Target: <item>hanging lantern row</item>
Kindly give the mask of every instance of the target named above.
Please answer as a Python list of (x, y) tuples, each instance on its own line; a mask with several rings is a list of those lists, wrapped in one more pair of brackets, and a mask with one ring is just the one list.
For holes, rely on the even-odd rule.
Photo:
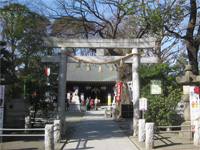
[(87, 64), (87, 66), (86, 70), (89, 71), (91, 70), (90, 64)]
[(132, 53), (125, 56), (119, 59), (113, 60), (114, 61), (103, 62), (99, 63), (101, 62), (93, 62), (85, 60), (80, 59), (77, 57), (68, 53), (65, 54), (70, 55), (68, 56), (72, 57), (78, 61), (76, 65), (77, 68), (80, 68), (80, 62), (88, 63), (87, 64), (86, 70), (89, 71), (91, 70), (90, 64), (98, 64), (100, 65), (99, 68), (99, 72), (103, 72), (102, 67), (101, 65), (103, 64), (111, 64), (110, 69), (110, 71), (114, 71), (113, 63), (119, 62), (120, 61), (119, 67), (121, 67), (119, 68), (123, 67), (123, 59), (124, 59), (130, 56), (135, 55), (141, 55), (144, 53)]

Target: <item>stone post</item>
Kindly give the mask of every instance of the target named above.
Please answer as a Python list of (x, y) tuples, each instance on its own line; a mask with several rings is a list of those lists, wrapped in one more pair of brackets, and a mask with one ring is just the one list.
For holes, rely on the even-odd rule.
[(61, 126), (62, 124), (61, 130), (62, 128), (62, 134), (64, 134), (65, 136), (66, 131), (65, 114), (65, 104), (66, 88), (66, 84), (67, 68), (67, 53), (66, 55), (67, 49), (65, 48), (61, 48), (61, 52), (59, 69), (59, 73), (58, 90), (58, 114), (57, 119), (60, 119), (61, 121)]
[(25, 129), (26, 129), (30, 128), (31, 124), (31, 119), (30, 115), (29, 115), (25, 117)]
[(54, 143), (59, 143), (61, 139), (61, 121), (59, 120), (54, 120)]
[(183, 93), (182, 98), (184, 102), (184, 120), (186, 121), (190, 121), (190, 107), (189, 96), (190, 92), (189, 94), (190, 88), (190, 86), (188, 85), (183, 85)]
[[(134, 137), (138, 135), (138, 121), (140, 117), (139, 102), (140, 92), (140, 88), (139, 75), (137, 71), (138, 65), (139, 67), (140, 60), (140, 56), (138, 55), (133, 55), (132, 68), (132, 74), (133, 88), (132, 86), (133, 94), (133, 106), (134, 110), (133, 115), (133, 135)], [(132, 53), (138, 53), (138, 49), (137, 48), (133, 48), (132, 51)]]
[(139, 119), (139, 126), (138, 139), (139, 142), (144, 142), (145, 140), (145, 119)]
[(113, 108), (112, 111), (112, 119), (115, 120), (116, 120), (116, 108)]
[(195, 128), (194, 137), (194, 142), (193, 140), (194, 144), (194, 145), (199, 146), (200, 146), (200, 121), (194, 121)]
[(45, 138), (44, 142), (45, 146), (45, 150), (54, 150), (54, 138), (53, 129), (53, 125), (49, 124), (48, 123), (45, 127)]
[(105, 107), (104, 116), (106, 119), (107, 117), (107, 107)]
[[(183, 92), (182, 99), (184, 102), (184, 119), (185, 121), (181, 124), (183, 127), (181, 127), (181, 129), (182, 131), (186, 130), (190, 130), (192, 128), (188, 126), (189, 127), (185, 127), (183, 126), (186, 125), (191, 125), (190, 114), (190, 105), (189, 96), (190, 86), (188, 85), (183, 85)], [(183, 137), (187, 139), (191, 139), (192, 137), (191, 133), (192, 134), (193, 133), (188, 132), (180, 132), (179, 135), (181, 137)]]
[(117, 119), (116, 112), (116, 104), (114, 103), (112, 103), (112, 116), (113, 120), (116, 120)]
[(145, 145), (146, 149), (153, 149), (154, 147), (154, 123), (146, 123), (146, 136)]

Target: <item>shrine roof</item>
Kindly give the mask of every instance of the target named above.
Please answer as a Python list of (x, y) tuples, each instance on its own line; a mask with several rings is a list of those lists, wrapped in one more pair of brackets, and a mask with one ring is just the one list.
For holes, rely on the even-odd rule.
[(113, 64), (114, 70), (115, 71), (110, 71), (110, 65), (107, 64), (103, 65), (102, 64), (102, 68), (103, 72), (98, 72), (99, 68), (99, 65), (92, 64), (90, 65), (91, 69), (92, 70), (88, 71), (86, 70), (87, 64), (81, 64), (81, 66), (80, 68), (76, 68), (76, 63), (68, 63), (67, 66), (67, 81), (71, 81), (90, 82), (98, 82), (113, 81), (117, 81), (117, 73), (116, 69)]

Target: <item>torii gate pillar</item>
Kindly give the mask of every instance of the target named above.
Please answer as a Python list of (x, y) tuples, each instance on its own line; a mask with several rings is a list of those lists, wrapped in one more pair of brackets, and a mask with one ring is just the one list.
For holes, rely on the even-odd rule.
[(67, 56), (66, 51), (67, 53), (67, 48), (62, 47), (61, 50), (60, 62), (59, 69), (59, 74), (58, 78), (59, 76), (58, 85), (58, 110), (57, 119), (60, 119), (62, 124), (61, 129), (63, 134), (65, 134), (66, 129), (65, 116), (65, 100), (66, 88), (66, 84), (67, 68)]
[[(134, 116), (133, 119), (133, 127), (134, 131), (133, 136), (137, 136), (138, 132), (138, 122), (140, 118), (139, 102), (140, 92), (140, 86), (139, 75), (137, 71), (137, 69), (140, 63), (140, 56), (138, 55), (133, 55), (132, 68), (132, 82), (133, 82), (132, 86), (133, 86), (132, 88), (133, 92), (132, 90), (133, 96), (133, 106), (134, 110), (133, 115)], [(138, 53), (138, 49), (137, 48), (133, 48), (132, 51), (132, 53)]]

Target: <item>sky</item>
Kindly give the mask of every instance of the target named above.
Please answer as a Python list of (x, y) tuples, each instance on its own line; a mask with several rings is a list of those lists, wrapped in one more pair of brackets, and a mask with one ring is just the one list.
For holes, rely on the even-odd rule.
[[(0, 0), (0, 6), (2, 3), (15, 2), (16, 2), (24, 4), (24, 3), (30, 6), (33, 6), (29, 8), (36, 11), (38, 10), (36, 9), (42, 9), (42, 6), (38, 4), (44, 3), (46, 5), (55, 9), (57, 7), (56, 4), (57, 0)], [(43, 13), (47, 15), (48, 15), (47, 10), (46, 12), (44, 8), (43, 11)], [(200, 4), (200, 1), (197, 1), (198, 5)], [(103, 11), (103, 8), (101, 8), (99, 9)], [(54, 16), (50, 16), (53, 18), (54, 18)], [(67, 0), (70, 1), (72, 0)], [(51, 13), (53, 12), (52, 10)], [(1, 36), (0, 38), (1, 40)]]

